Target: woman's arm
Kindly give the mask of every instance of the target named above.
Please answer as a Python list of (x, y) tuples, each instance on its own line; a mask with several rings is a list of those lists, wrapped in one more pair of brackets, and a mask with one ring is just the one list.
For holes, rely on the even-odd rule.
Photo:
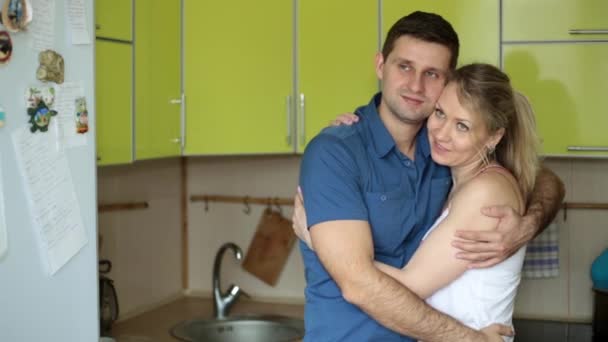
[(403, 284), (422, 298), (426, 298), (455, 280), (468, 269), (470, 261), (456, 258), (455, 255), (459, 250), (452, 245), (454, 232), (463, 226), (478, 230), (487, 231), (495, 229), (498, 219), (482, 215), (479, 208), (490, 205), (507, 205), (517, 208), (523, 207), (523, 200), (518, 199), (518, 194), (508, 182), (504, 176), (494, 172), (490, 172), (479, 176), (472, 180), (456, 193), (451, 201), (448, 215), (427, 237), (421, 244), (409, 262), (401, 270), (385, 265), (377, 263), (377, 267)]

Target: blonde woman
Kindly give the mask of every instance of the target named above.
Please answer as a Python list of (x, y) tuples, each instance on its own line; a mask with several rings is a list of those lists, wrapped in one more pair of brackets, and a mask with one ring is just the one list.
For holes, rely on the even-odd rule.
[[(488, 268), (469, 269), (470, 261), (454, 257), (460, 251), (453, 246), (455, 230), (465, 227), (473, 230), (488, 231), (495, 229), (498, 219), (482, 215), (480, 208), (497, 205), (507, 205), (523, 216), (526, 206), (526, 199), (532, 190), (539, 167), (537, 156), (538, 141), (531, 109), (525, 97), (513, 90), (507, 75), (495, 67), (487, 64), (471, 64), (459, 68), (454, 72), (438, 100), (434, 111), (427, 120), (428, 136), (431, 147), (431, 156), (436, 163), (450, 167), (453, 185), (441, 214), (426, 234), (410, 261), (401, 269), (377, 262), (376, 267), (400, 282), (432, 306), (474, 329), (481, 329), (493, 323), (511, 324), (514, 302), (525, 251), (525, 246), (502, 262)], [(312, 248), (300, 198), (296, 204), (294, 230)], [(338, 118), (339, 123), (349, 123), (358, 119), (354, 116), (348, 115)], [(513, 338), (504, 336), (506, 342)]]

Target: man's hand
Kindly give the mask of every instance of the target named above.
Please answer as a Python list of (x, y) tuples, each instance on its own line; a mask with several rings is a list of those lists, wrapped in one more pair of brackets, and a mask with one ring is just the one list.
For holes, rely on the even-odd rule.
[(533, 238), (538, 227), (537, 222), (532, 222), (532, 217), (526, 216), (522, 217), (512, 208), (508, 206), (494, 206), (482, 208), (482, 213), (487, 216), (498, 218), (499, 222), (495, 231), (467, 231), (463, 230), (457, 231), (455, 235), (459, 240), (452, 241), (453, 246), (461, 250), (455, 257), (471, 261), (470, 268), (486, 268), (497, 264), (504, 260), (516, 252), (521, 247)]
[(330, 126), (334, 126), (347, 125), (349, 126), (359, 121), (359, 117), (356, 115), (352, 113), (345, 113), (337, 116), (335, 120), (330, 121)]
[(294, 198), (294, 208), (292, 218), (292, 226), (294, 231), (298, 238), (305, 242), (311, 250), (314, 250), (312, 246), (312, 242), (311, 238), (310, 233), (307, 227), (306, 215), (303, 203), (303, 198), (302, 193), (300, 187), (298, 187), (297, 192)]
[(512, 327), (504, 325), (498, 324), (493, 324), (484, 328), (480, 331), (485, 337), (484, 341), (491, 342), (504, 342), (502, 336), (514, 336), (514, 331)]

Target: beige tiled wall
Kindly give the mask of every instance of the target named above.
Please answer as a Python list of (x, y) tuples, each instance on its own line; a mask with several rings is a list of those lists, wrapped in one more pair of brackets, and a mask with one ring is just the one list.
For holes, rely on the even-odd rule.
[[(179, 238), (179, 160), (167, 160), (101, 170), (99, 174), (100, 197), (104, 199), (148, 199), (152, 207), (143, 211), (100, 214), (100, 226), (112, 236), (108, 250), (121, 264), (115, 277), (121, 291), (121, 304), (128, 306), (125, 310), (157, 301), (180, 289)], [(608, 244), (608, 211), (569, 210), (566, 222), (561, 212), (557, 219), (560, 231), (560, 276), (556, 278), (522, 281), (516, 307), (516, 316), (531, 317), (578, 320), (590, 320), (592, 309), (591, 282), (589, 276), (590, 263)], [(211, 194), (292, 197), (298, 178), (299, 156), (215, 157), (188, 158), (188, 188), (190, 194)], [(204, 212), (204, 203), (189, 203), (189, 289), (194, 293), (210, 293), (212, 265), (215, 252), (223, 242), (234, 241), (246, 251), (264, 206), (253, 206), (250, 216), (243, 213), (243, 205), (210, 203), (208, 212)], [(593, 202), (608, 202), (608, 160), (552, 159), (546, 162), (565, 182), (567, 190), (566, 201)], [(237, 283), (255, 297), (275, 298), (302, 302), (304, 286), (303, 266), (296, 244), (277, 285), (274, 289), (241, 270), (232, 256), (226, 256), (222, 274), (223, 284)], [(292, 208), (283, 208), (286, 217), (290, 217)], [(156, 288), (149, 288), (150, 281), (159, 281)]]
[(115, 282), (122, 317), (145, 309), (177, 295), (181, 290), (181, 266), (180, 213), (179, 159), (169, 159), (133, 164), (135, 165), (102, 167), (98, 169), (98, 198), (100, 203), (145, 202), (149, 203), (149, 208), (136, 210), (99, 213), (99, 232), (103, 237), (103, 245), (100, 251), (100, 256), (112, 260), (113, 268), (109, 275)]

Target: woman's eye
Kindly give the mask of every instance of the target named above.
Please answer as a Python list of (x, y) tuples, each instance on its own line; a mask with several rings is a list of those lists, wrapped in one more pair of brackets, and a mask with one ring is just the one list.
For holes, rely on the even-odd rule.
[(441, 109), (437, 108), (436, 107), (435, 112), (436, 116), (440, 118), (446, 117), (445, 116), (445, 114)]
[(469, 130), (469, 127), (463, 123), (459, 122), (458, 124), (457, 122), (457, 129), (461, 131), (464, 131), (465, 132)]

